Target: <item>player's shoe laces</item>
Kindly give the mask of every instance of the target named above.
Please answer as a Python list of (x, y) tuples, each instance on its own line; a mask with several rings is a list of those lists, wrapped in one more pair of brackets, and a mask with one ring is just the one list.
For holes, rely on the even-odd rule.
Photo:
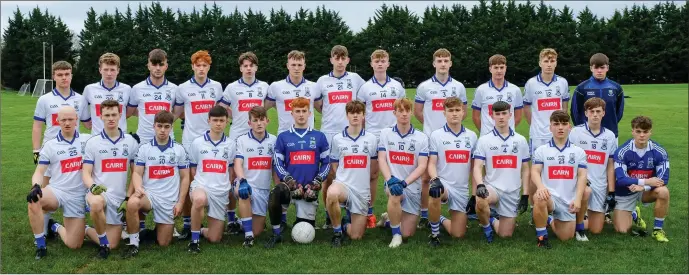
[(56, 235), (57, 235), (52, 229), (53, 225), (57, 222), (51, 218), (48, 222), (48, 228), (46, 238), (49, 240), (55, 239)]
[(541, 236), (537, 238), (537, 246), (540, 247), (548, 249), (552, 248), (552, 247), (549, 242), (547, 236)]
[(669, 241), (666, 236), (666, 233), (661, 229), (655, 229), (652, 234), (653, 238), (657, 240), (659, 242), (669, 242)]
[(192, 253), (196, 254), (201, 252), (200, 248), (199, 243), (195, 242), (190, 242), (188, 246), (188, 251)]
[(38, 260), (47, 256), (47, 248), (37, 248), (35, 255), (35, 259)]
[(336, 248), (342, 246), (342, 232), (338, 232), (333, 235), (331, 242), (331, 246)]
[(395, 234), (392, 239), (389, 245), (390, 248), (395, 248), (400, 246), (403, 242), (402, 236), (397, 234)]
[(246, 236), (243, 243), (243, 247), (248, 248), (249, 248), (253, 247), (254, 243), (254, 237), (252, 236)]
[(430, 229), (430, 223), (428, 219), (429, 218), (425, 218), (421, 217), (419, 221), (417, 227), (417, 229), (428, 228)]
[(235, 221), (236, 222), (231, 222), (227, 224), (227, 228), (226, 232), (231, 235), (237, 235), (240, 233), (240, 229), (241, 227), (239, 223)]
[(385, 212), (381, 214), (380, 220), (378, 220), (376, 226), (379, 227), (385, 227), (385, 224), (388, 220), (388, 216), (387, 212)]
[(135, 245), (131, 244), (127, 244), (126, 247), (127, 248), (123, 251), (122, 258), (127, 259), (127, 258), (131, 258), (137, 255), (139, 251), (139, 247)]
[(321, 228), (322, 229), (328, 229), (332, 228), (331, 222), (330, 218), (326, 218), (325, 222)]
[(191, 229), (189, 228), (185, 228), (179, 233), (178, 240), (190, 240), (191, 238)]
[(266, 248), (271, 248), (275, 247), (275, 245), (282, 242), (282, 236), (280, 235), (273, 235), (269, 240), (264, 246)]
[(107, 259), (110, 253), (110, 249), (108, 246), (104, 245), (100, 245), (98, 249), (98, 252), (97, 256), (102, 259)]
[(634, 223), (636, 226), (645, 230), (647, 227), (646, 223), (642, 218), (642, 216), (641, 211), (639, 206), (636, 206), (635, 210), (637, 214), (637, 219)]
[(575, 235), (577, 241), (581, 241), (585, 242), (589, 241), (586, 234), (585, 235), (585, 231), (577, 231), (576, 230)]
[(371, 216), (367, 216), (367, 221), (366, 228), (370, 229), (371, 228), (375, 228), (377, 226), (377, 222), (376, 217), (375, 215), (369, 215)]
[(432, 233), (430, 236), (429, 234), (429, 240), (428, 244), (432, 247), (435, 247), (433, 248), (440, 246), (440, 243), (439, 236), (437, 235), (434, 236)]

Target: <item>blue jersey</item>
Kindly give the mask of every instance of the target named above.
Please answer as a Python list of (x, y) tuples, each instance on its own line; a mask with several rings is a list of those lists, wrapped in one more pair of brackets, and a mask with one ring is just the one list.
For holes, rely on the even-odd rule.
[(632, 194), (628, 187), (634, 184), (639, 184), (639, 179), (646, 179), (656, 177), (664, 181), (667, 186), (670, 172), (669, 158), (665, 149), (651, 139), (645, 149), (637, 149), (632, 138), (617, 149), (614, 155), (616, 184), (615, 185), (615, 192), (617, 196), (627, 196)]
[(579, 84), (574, 90), (570, 107), (571, 111), (571, 116), (575, 126), (585, 123), (587, 119), (585, 115), (584, 103), (590, 98), (598, 97), (602, 99), (606, 102), (605, 115), (602, 120), (602, 126), (610, 130), (618, 137), (618, 123), (622, 119), (624, 108), (624, 94), (622, 88), (618, 83), (607, 78), (601, 81), (592, 77)]
[(320, 176), (323, 180), (326, 178), (329, 172), (329, 145), (325, 136), (322, 132), (310, 128), (304, 129), (295, 129), (293, 125), (288, 131), (283, 132), (278, 135), (275, 145), (274, 156), (274, 167), (281, 181), (284, 181), (285, 176), (291, 175), (297, 183), (304, 185), (309, 184), (313, 181), (316, 176)]

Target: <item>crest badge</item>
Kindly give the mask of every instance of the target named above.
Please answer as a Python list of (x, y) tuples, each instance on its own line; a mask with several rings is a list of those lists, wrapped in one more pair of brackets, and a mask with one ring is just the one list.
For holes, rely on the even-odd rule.
[(611, 89), (608, 90), (608, 94), (610, 97), (614, 96), (614, 91)]
[(307, 97), (311, 97), (310, 91), (308, 87), (305, 88), (305, 92), (304, 96)]
[(415, 143), (412, 142), (408, 148), (410, 152), (416, 151), (415, 150)]
[(369, 150), (367, 146), (364, 146), (363, 151), (362, 149), (362, 153), (367, 154), (369, 154)]
[(351, 79), (347, 79), (346, 82), (347, 80), (347, 87), (348, 89), (352, 89), (353, 87)]
[(607, 140), (603, 142), (601, 148), (601, 150), (606, 150), (607, 152)]
[(396, 94), (396, 89), (393, 87), (391, 87), (391, 91), (390, 95), (393, 97), (394, 97), (398, 96)]
[(507, 95), (507, 97), (506, 101), (508, 102), (512, 102), (512, 96), (509, 92)]
[(569, 156), (569, 164), (575, 164), (575, 155), (574, 153), (570, 153)]

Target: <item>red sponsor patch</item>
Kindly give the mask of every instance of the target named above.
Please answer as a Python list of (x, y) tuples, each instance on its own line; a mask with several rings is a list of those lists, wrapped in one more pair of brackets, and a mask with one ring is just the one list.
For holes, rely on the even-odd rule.
[(653, 170), (628, 170), (629, 177), (639, 179), (647, 179), (653, 177)]
[[(101, 111), (100, 108), (101, 104), (99, 103), (97, 104), (95, 104), (95, 106), (96, 116), (100, 116), (101, 115)], [(119, 108), (120, 113), (122, 113), (124, 108), (123, 104), (121, 104), (120, 103)]]
[(493, 168), (501, 168), (516, 169), (517, 167), (517, 156), (513, 155), (497, 155), (492, 157), (492, 162)]
[(151, 179), (161, 179), (170, 177), (174, 176), (174, 167), (170, 166), (149, 166), (148, 168), (149, 173), (148, 177)]
[(377, 100), (373, 100), (372, 103), (372, 111), (375, 112), (388, 111), (392, 111), (394, 110), (394, 106), (395, 99), (381, 99)]
[(351, 155), (349, 156), (345, 156), (343, 162), (344, 160), (344, 168), (366, 168), (368, 164), (368, 156), (362, 155)]
[(210, 111), (215, 104), (215, 100), (200, 100), (198, 101), (193, 101), (191, 102), (191, 106), (192, 114), (207, 113)]
[(315, 151), (296, 151), (294, 152), (290, 152), (290, 164), (316, 164)]
[(435, 111), (443, 111), (444, 109), (444, 99), (440, 98), (442, 99), (432, 99), (432, 110)]
[(596, 164), (603, 165), (605, 162), (606, 153), (592, 150), (585, 150), (585, 151), (587, 155), (587, 163), (592, 164)]
[(246, 112), (250, 111), (253, 107), (257, 106), (261, 106), (263, 101), (260, 99), (245, 99), (237, 101), (239, 105), (237, 109), (241, 112)]
[(59, 125), (59, 123), (57, 119), (58, 115), (59, 114), (55, 113), (51, 115), (51, 122), (53, 126)]
[(470, 152), (467, 150), (446, 150), (445, 153), (445, 159), (446, 163), (468, 163), (469, 161)]
[(207, 159), (202, 161), (203, 172), (212, 173), (220, 173), (222, 174), (227, 172), (227, 168), (228, 166), (227, 161), (223, 160), (213, 160)]
[(537, 100), (537, 106), (538, 111), (551, 111), (560, 110), (561, 108), (561, 99), (559, 98), (542, 98)]
[(118, 158), (116, 159), (103, 159), (101, 163), (102, 172), (126, 172), (127, 170), (127, 160), (129, 159), (123, 158)]
[(414, 154), (410, 153), (402, 152), (391, 151), (389, 152), (390, 158), (389, 156), (391, 164), (408, 165), (413, 165), (414, 163)]
[(248, 170), (270, 170), (272, 165), (272, 157), (251, 157), (247, 159), (248, 163)]
[(163, 110), (170, 111), (171, 107), (171, 104), (167, 102), (147, 102), (144, 104), (145, 110), (145, 114), (150, 115), (154, 115)]
[(568, 180), (574, 179), (574, 168), (571, 166), (549, 166), (548, 169), (548, 175), (549, 179), (553, 179)]
[(82, 165), (82, 157), (76, 157), (72, 158), (66, 159), (60, 161), (61, 171), (61, 173), (67, 173), (77, 171), (81, 169)]
[(351, 101), (352, 99), (352, 91), (336, 91), (328, 93), (328, 96), (329, 104), (336, 104), (341, 103), (345, 104)]
[(287, 99), (285, 100), (284, 101), (284, 110), (287, 111), (291, 111), (292, 109), (292, 108), (291, 104), (294, 99)]

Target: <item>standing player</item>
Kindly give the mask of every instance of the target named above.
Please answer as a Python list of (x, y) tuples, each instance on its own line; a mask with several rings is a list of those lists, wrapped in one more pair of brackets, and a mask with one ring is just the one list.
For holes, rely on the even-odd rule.
[[(191, 222), (191, 241), (187, 250), (195, 254), (200, 252), (199, 243), (201, 234), (210, 242), (219, 242), (222, 237), (224, 227), (225, 213), (229, 200), (229, 194), (231, 187), (230, 181), (236, 144), (234, 140), (230, 140), (224, 133), (226, 127), (229, 122), (229, 114), (223, 106), (214, 106), (209, 110), (207, 123), (211, 128), (201, 136), (196, 138), (191, 144), (189, 154), (191, 171), (195, 176), (191, 184), (192, 215)], [(205, 208), (208, 208), (208, 228), (201, 228)]]
[(127, 134), (127, 118), (133, 114), (125, 115), (125, 106), (129, 101), (132, 86), (116, 81), (120, 70), (120, 59), (115, 53), (105, 53), (99, 57), (99, 71), (102, 78), (100, 82), (87, 85), (84, 89), (81, 100), (80, 117), (85, 126), (93, 131), (90, 133), (95, 136), (99, 134), (103, 131), (104, 123), (100, 118), (100, 106), (104, 100), (114, 100), (118, 102), (121, 115), (118, 124), (120, 129)]
[(84, 156), (82, 176), (83, 184), (90, 190), (86, 197), (95, 228), (86, 228), (86, 235), (99, 245), (98, 256), (104, 259), (108, 257), (110, 250), (118, 246), (122, 231), (121, 220), (122, 214), (117, 211), (119, 207), (125, 199), (127, 187), (127, 178), (129, 170), (128, 161), (133, 162), (139, 143), (130, 135), (125, 133), (119, 126), (122, 114), (120, 102), (113, 100), (104, 100), (99, 105), (99, 120), (104, 123), (104, 128), (101, 133), (93, 136), (86, 142)]
[[(201, 50), (194, 53), (191, 57), (191, 66), (195, 76), (178, 86), (175, 92), (175, 101), (174, 114), (176, 119), (183, 114), (185, 119), (182, 136), (182, 143), (186, 152), (191, 153), (190, 146), (195, 139), (201, 136), (210, 129), (208, 118), (209, 111), (215, 106), (222, 96), (222, 87), (220, 83), (209, 78), (208, 75), (212, 61), (211, 57), (206, 50)], [(190, 229), (191, 227), (191, 199), (185, 201), (184, 209), (182, 214), (183, 218), (183, 229), (180, 233), (179, 239), (188, 239), (191, 235)], [(194, 173), (192, 168), (191, 181), (194, 181)]]
[[(637, 200), (646, 203), (654, 203), (654, 223), (653, 238), (660, 242), (669, 242), (663, 229), (663, 225), (669, 207), (670, 195), (667, 186), (670, 174), (669, 159), (667, 152), (661, 145), (650, 139), (652, 132), (652, 122), (650, 118), (643, 116), (637, 116), (631, 122), (633, 138), (629, 140), (617, 149), (614, 156), (616, 183), (615, 189), (616, 197), (616, 205), (613, 215), (613, 221), (616, 231), (623, 233), (629, 232), (633, 222), (645, 232), (645, 222), (641, 222), (641, 215), (639, 207), (635, 207)], [(637, 217), (634, 217), (634, 210), (636, 210)]]
[[(438, 246), (440, 242), (438, 236), (441, 224), (453, 237), (462, 238), (466, 232), (467, 218), (467, 211), (469, 199), (469, 177), (471, 173), (471, 157), (477, 141), (477, 135), (462, 125), (462, 120), (465, 116), (465, 104), (458, 97), (449, 97), (443, 101), (444, 116), (447, 123), (443, 128), (434, 130), (431, 134), (429, 143), (430, 157), (428, 167), (428, 173), (432, 179), (430, 187), (430, 207), (429, 211), (431, 228), (432, 232), (429, 243), (432, 246)], [(449, 209), (452, 220), (441, 216), (441, 201), (449, 203)]]
[[(366, 104), (365, 119), (365, 128), (367, 132), (373, 134), (380, 140), (380, 132), (384, 129), (394, 126), (396, 122), (396, 118), (393, 113), (395, 100), (406, 97), (406, 91), (400, 82), (388, 76), (387, 71), (390, 65), (390, 56), (385, 50), (377, 49), (371, 55), (371, 67), (373, 68), (374, 76), (363, 84), (357, 92), (356, 99)], [(375, 218), (373, 212), (373, 207), (376, 199), (379, 173), (378, 166), (372, 166), (370, 179), (371, 193), (371, 200), (369, 208), (370, 216), (367, 227), (371, 225), (371, 221), (375, 222)]]
[(274, 82), (270, 85), (266, 99), (265, 105), (267, 109), (274, 107), (277, 109), (279, 126), (278, 127), (277, 135), (290, 129), (294, 123), (292, 116), (290, 114), (292, 107), (291, 103), (297, 98), (301, 97), (309, 99), (309, 113), (311, 114), (308, 120), (308, 127), (314, 127), (314, 115), (313, 117), (314, 102), (322, 100), (322, 96), (319, 89), (314, 82), (308, 80), (302, 75), (305, 68), (305, 55), (302, 51), (293, 50), (286, 55), (288, 59), (286, 65), (289, 72), (288, 76), (283, 80)]
[[(569, 140), (575, 145), (585, 150), (587, 157), (587, 177), (591, 192), (588, 202), (588, 219), (584, 221), (591, 233), (598, 234), (602, 231), (605, 221), (605, 214), (609, 208), (611, 212), (615, 207), (615, 181), (614, 162), (612, 159), (617, 148), (617, 143), (614, 134), (608, 129), (604, 128), (601, 124), (602, 119), (605, 114), (605, 101), (600, 98), (589, 98), (584, 105), (585, 113), (587, 118), (587, 122), (572, 129), (569, 136)], [(577, 230), (577, 240), (584, 239), (586, 235), (580, 236), (583, 230)], [(581, 218), (577, 215), (577, 219)]]
[(618, 124), (622, 118), (624, 110), (624, 93), (622, 88), (618, 83), (607, 78), (606, 75), (609, 69), (609, 60), (607, 56), (601, 53), (596, 53), (590, 59), (590, 69), (592, 73), (592, 77), (582, 82), (575, 88), (572, 99), (571, 112), (571, 116), (575, 125), (583, 124), (586, 120), (585, 113), (584, 104), (589, 98), (596, 97), (603, 99), (606, 103), (606, 114), (602, 121), (602, 126), (610, 130), (618, 137)]
[(428, 137), (411, 126), (412, 102), (407, 97), (394, 101), (394, 112), (397, 122), (393, 127), (384, 129), (380, 133), (380, 139), (378, 145), (379, 168), (385, 179), (386, 192), (388, 195), (387, 212), (382, 214), (381, 221), (389, 222), (393, 237), (389, 247), (396, 248), (402, 244), (403, 239), (414, 235), (416, 230), (420, 211), (421, 182), (420, 177), (425, 173), (428, 161)]
[[(76, 110), (71, 106), (62, 106), (57, 112), (57, 120), (60, 128), (55, 138), (47, 140), (40, 150), (39, 163), (32, 177), (33, 187), (27, 196), (29, 221), (34, 235), (37, 248), (35, 256), (37, 260), (47, 256), (46, 241), (44, 226), (44, 211), (53, 212), (59, 208), (63, 208), (64, 226), (51, 220), (48, 221), (50, 233), (59, 235), (66, 246), (72, 249), (80, 248), (83, 242), (84, 234), (85, 217), (84, 213), (86, 189), (82, 183), (81, 174), (82, 158), (86, 141), (92, 136), (88, 134), (80, 134), (76, 131), (79, 121)], [(44, 174), (50, 177), (50, 183), (44, 182)]]
[(249, 112), (254, 106), (263, 106), (267, 95), (269, 86), (266, 82), (256, 79), (256, 73), (258, 69), (258, 57), (252, 52), (245, 52), (240, 55), (238, 61), (242, 77), (226, 87), (220, 100), (219, 104), (226, 107), (230, 112), (230, 117), (232, 120), (229, 131), (229, 139), (234, 140), (250, 131)]
[(242, 135), (237, 139), (236, 154), (234, 161), (234, 170), (236, 174), (236, 179), (233, 186), (234, 195), (239, 198), (239, 210), (245, 237), (243, 247), (253, 247), (254, 238), (263, 232), (268, 204), (272, 174), (272, 163), (273, 149), (277, 138), (266, 131), (266, 127), (269, 123), (266, 109), (262, 106), (254, 106), (248, 113), (248, 122), (250, 129), (248, 133)]
[[(525, 138), (511, 128), (510, 123), (513, 117), (511, 105), (504, 101), (497, 101), (491, 107), (491, 121), (496, 122), (493, 131), (479, 138), (474, 153), (473, 182), (476, 186), (476, 210), (487, 241), (491, 243), (493, 239), (493, 226), (501, 238), (511, 237), (515, 227), (515, 220), (518, 210), (524, 212), (528, 206), (528, 201), (520, 200), (520, 188), (524, 188), (529, 180), (528, 162), (530, 158), (528, 145)], [(489, 216), (491, 207), (496, 209), (499, 220)], [(484, 178), (483, 171), (484, 165), (486, 174)]]
[[(546, 227), (551, 219), (552, 221), (551, 227), (558, 238), (563, 241), (573, 238), (580, 227), (583, 231), (583, 223), (578, 223), (576, 216), (578, 216), (581, 208), (586, 209), (587, 199), (585, 195), (587, 176), (587, 157), (585, 151), (571, 143), (568, 138), (570, 129), (569, 116), (564, 110), (557, 110), (550, 115), (550, 129), (553, 137), (550, 142), (537, 148), (533, 155), (533, 164), (531, 168), (531, 179), (536, 189), (534, 196), (534, 211), (533, 215), (537, 238), (538, 247), (551, 248)], [(547, 217), (552, 211), (553, 217)]]
[[(341, 45), (336, 45), (331, 50), (331, 56), (330, 61), (333, 66), (333, 70), (329, 74), (321, 76), (317, 81), (317, 85), (324, 100), (315, 102), (315, 109), (323, 114), (322, 117), (321, 130), (325, 135), (329, 145), (332, 145), (333, 137), (342, 133), (347, 124), (343, 117), (347, 116), (346, 109), (346, 104), (352, 101), (356, 95), (356, 91), (363, 85), (364, 81), (357, 73), (347, 72), (346, 68), (350, 61), (347, 48)], [(324, 183), (322, 191), (323, 201), (327, 202), (327, 191), (335, 175), (336, 169), (331, 169), (327, 179)], [(371, 214), (366, 227), (375, 227), (375, 216)], [(328, 214), (328, 210), (326, 207), (326, 221), (323, 229), (329, 228), (331, 224), (331, 220)]]
[[(333, 185), (328, 189), (329, 194), (326, 201), (326, 205), (333, 218), (332, 222), (334, 233), (331, 246), (337, 247), (341, 246), (344, 231), (350, 238), (358, 240), (362, 238), (367, 224), (368, 204), (371, 195), (369, 182), (370, 168), (372, 164), (377, 164), (377, 150), (376, 137), (366, 132), (363, 128), (365, 105), (359, 101), (350, 101), (346, 106), (346, 115), (349, 123), (340, 134), (333, 137), (330, 153), (332, 170), (337, 171)], [(340, 204), (344, 204), (351, 214), (351, 221), (346, 218), (340, 221), (341, 213)]]
[[(134, 191), (129, 199), (126, 207), (128, 224), (135, 225), (139, 223), (139, 211), (153, 211), (158, 244), (162, 246), (168, 246), (173, 238), (174, 217), (180, 215), (189, 189), (189, 177), (188, 156), (182, 146), (172, 140), (171, 134), (174, 117), (171, 112), (164, 110), (156, 114), (153, 121), (155, 135), (154, 139), (141, 145), (136, 155), (136, 165), (133, 169), (131, 182)], [(135, 227), (128, 227), (130, 242), (122, 255), (126, 258), (136, 256), (139, 250), (139, 233)]]
[[(453, 97), (458, 97), (465, 104), (467, 104), (466, 89), (462, 83), (451, 78), (449, 72), (452, 65), (451, 54), (447, 49), (442, 48), (435, 51), (433, 55), (433, 65), (436, 71), (434, 76), (430, 79), (423, 82), (418, 86), (415, 98), (414, 115), (423, 125), (423, 133), (430, 137), (431, 133), (436, 130), (442, 128), (446, 121), (443, 115), (444, 108), (442, 104), (446, 98)], [(420, 228), (428, 225), (429, 182), (430, 178), (427, 173), (422, 176), (421, 218), (418, 227)]]
[(281, 232), (281, 224), (286, 222), (286, 208), (290, 202), (290, 196), (294, 201), (296, 212), (296, 220), (294, 224), (301, 222), (307, 222), (315, 227), (315, 219), (318, 202), (318, 192), (321, 188), (322, 183), (329, 173), (329, 146), (323, 133), (313, 129), (309, 126), (309, 117), (312, 117), (309, 98), (299, 97), (291, 102), (291, 112), (294, 124), (289, 130), (278, 135), (274, 150), (274, 166), (280, 180), (269, 196), (269, 214), (274, 234), (265, 246), (270, 249), (282, 241)]
[(472, 104), (472, 119), (475, 125), (480, 132), (480, 136), (489, 135), (494, 131), (495, 122), (492, 116), (494, 104), (498, 101), (502, 101), (508, 103), (510, 116), (508, 126), (512, 129), (516, 129), (520, 122), (522, 117), (523, 105), (522, 94), (519, 87), (507, 81), (505, 77), (507, 67), (506, 63), (506, 59), (503, 55), (497, 54), (489, 57), (489, 69), (492, 76), (490, 80), (476, 88), (474, 98)]
[[(142, 144), (148, 143), (153, 140), (155, 135), (154, 126), (154, 118), (157, 113), (162, 110), (171, 112), (175, 100), (175, 90), (177, 86), (166, 79), (165, 73), (168, 68), (168, 61), (166, 52), (161, 49), (154, 49), (149, 53), (147, 66), (150, 73), (149, 77), (145, 80), (135, 85), (132, 90), (127, 106), (127, 114), (131, 115), (138, 112), (138, 125), (136, 133)], [(169, 133), (171, 138), (174, 139), (174, 134), (172, 130)]]

